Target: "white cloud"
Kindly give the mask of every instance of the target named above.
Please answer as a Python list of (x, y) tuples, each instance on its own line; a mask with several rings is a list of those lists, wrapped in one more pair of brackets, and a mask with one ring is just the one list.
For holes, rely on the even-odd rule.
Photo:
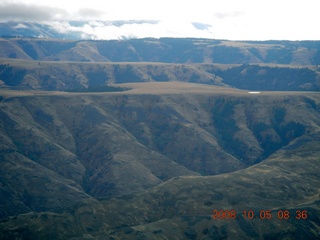
[(18, 29), (26, 29), (29, 27), (24, 24), (20, 23), (18, 24), (13, 28)]
[[(314, 40), (320, 40), (320, 32), (316, 30), (320, 17), (318, 13), (318, 0), (298, 0), (294, 1), (264, 0), (222, 0), (196, 0), (180, 1), (164, 0), (160, 1), (140, 0), (111, 0), (107, 1), (95, 0), (80, 0), (76, 2), (63, 0), (1, 0), (0, 5), (0, 20), (4, 21), (13, 20), (33, 21), (80, 20), (100, 20), (104, 21), (117, 20), (159, 20), (158, 24), (154, 25), (146, 23), (115, 26), (104, 25), (98, 26), (90, 25), (83, 29), (97, 38), (128, 35), (140, 37), (147, 36), (170, 36), (207, 37), (223, 39), (252, 40), (278, 39), (299, 40), (307, 39)], [(199, 23), (212, 26), (204, 29), (198, 29), (191, 23)]]
[(45, 22), (47, 24), (60, 33), (68, 33), (72, 32), (77, 33), (81, 33), (84, 38), (88, 38), (97, 40), (106, 39), (140, 38), (149, 37), (159, 38), (164, 36), (169, 37), (190, 37), (190, 32), (193, 37), (205, 38), (212, 38), (213, 36), (212, 30), (209, 25), (203, 29), (196, 28), (193, 23), (182, 22), (158, 21), (144, 21), (140, 22), (131, 21), (133, 22), (127, 21), (120, 24), (116, 22), (100, 21), (90, 21), (82, 25), (73, 25), (66, 21), (56, 21), (52, 22)]
[(238, 17), (245, 14), (244, 12), (237, 11), (235, 12), (218, 12), (214, 13), (214, 16), (220, 19), (228, 18), (233, 17)]

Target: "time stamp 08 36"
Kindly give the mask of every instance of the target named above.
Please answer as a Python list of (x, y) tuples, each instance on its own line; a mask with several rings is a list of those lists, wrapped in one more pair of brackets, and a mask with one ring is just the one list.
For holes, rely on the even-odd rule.
[(304, 220), (308, 218), (308, 215), (307, 210), (276, 210), (278, 211), (264, 210), (257, 211), (249, 210), (245, 210), (241, 212), (237, 212), (234, 210), (213, 210), (212, 213), (212, 219), (219, 220), (232, 220), (241, 218), (250, 220), (255, 219), (269, 220), (272, 219), (286, 220), (291, 219)]

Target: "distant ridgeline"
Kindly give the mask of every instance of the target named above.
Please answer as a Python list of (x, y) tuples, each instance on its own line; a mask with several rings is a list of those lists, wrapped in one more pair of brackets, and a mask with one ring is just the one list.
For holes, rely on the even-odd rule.
[(22, 38), (18, 37), (12, 38), (6, 38), (0, 39), (0, 58), (9, 58), (29, 60), (52, 61), (100, 62), (152, 62), (175, 63), (211, 63), (234, 64), (260, 64), (264, 63), (277, 64), (312, 65), (320, 65), (320, 41), (233, 41), (206, 39), (184, 38), (164, 38), (156, 39), (152, 38), (120, 40), (107, 40), (103, 41), (83, 40), (79, 41), (73, 40), (66, 40), (51, 38)]

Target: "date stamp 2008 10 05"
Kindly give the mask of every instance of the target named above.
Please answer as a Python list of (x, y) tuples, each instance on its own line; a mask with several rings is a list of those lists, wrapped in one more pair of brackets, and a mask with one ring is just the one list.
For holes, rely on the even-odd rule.
[(229, 219), (232, 220), (241, 218), (253, 220), (251, 219), (258, 219), (269, 220), (273, 218), (275, 218), (281, 220), (295, 219), (300, 220), (304, 220), (308, 218), (308, 215), (307, 210), (296, 210), (292, 211), (286, 210), (276, 210), (278, 211), (264, 210), (256, 211), (256, 212), (252, 210), (245, 210), (241, 212), (237, 212), (234, 210), (213, 210), (212, 213), (212, 219), (219, 220), (225, 220)]

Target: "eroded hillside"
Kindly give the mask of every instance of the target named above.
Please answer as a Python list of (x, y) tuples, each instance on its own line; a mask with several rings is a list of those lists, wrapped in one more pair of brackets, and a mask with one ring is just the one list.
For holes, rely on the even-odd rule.
[(148, 63), (90, 63), (68, 62), (32, 61), (26, 61), (7, 59), (0, 60), (0, 89), (62, 91), (76, 91), (89, 88), (97, 90), (102, 89), (111, 84), (143, 82), (170, 82), (177, 81), (182, 82), (197, 83), (220, 86), (227, 86), (240, 89), (266, 91), (320, 91), (320, 72), (318, 67), (314, 66), (270, 65), (242, 64), (192, 64)]
[[(174, 231), (176, 239), (234, 238), (236, 232), (244, 239), (269, 239), (276, 236), (317, 238), (319, 230), (319, 184), (320, 98), (318, 93), (276, 92), (253, 94), (243, 91), (197, 84), (174, 83), (121, 84), (132, 89), (124, 92), (106, 93), (15, 92), (1, 91), (0, 115), (1, 161), (1, 215), (0, 230), (1, 238), (21, 237), (24, 233), (37, 239), (53, 236), (60, 238), (85, 237), (125, 238), (170, 239)], [(214, 209), (234, 209), (238, 212), (251, 209), (258, 212), (264, 209), (272, 210), (274, 219), (264, 221), (260, 219), (214, 220), (210, 216)], [(279, 221), (276, 217), (278, 209), (289, 209), (293, 213), (298, 209), (308, 209), (308, 219), (298, 221), (293, 219)]]

